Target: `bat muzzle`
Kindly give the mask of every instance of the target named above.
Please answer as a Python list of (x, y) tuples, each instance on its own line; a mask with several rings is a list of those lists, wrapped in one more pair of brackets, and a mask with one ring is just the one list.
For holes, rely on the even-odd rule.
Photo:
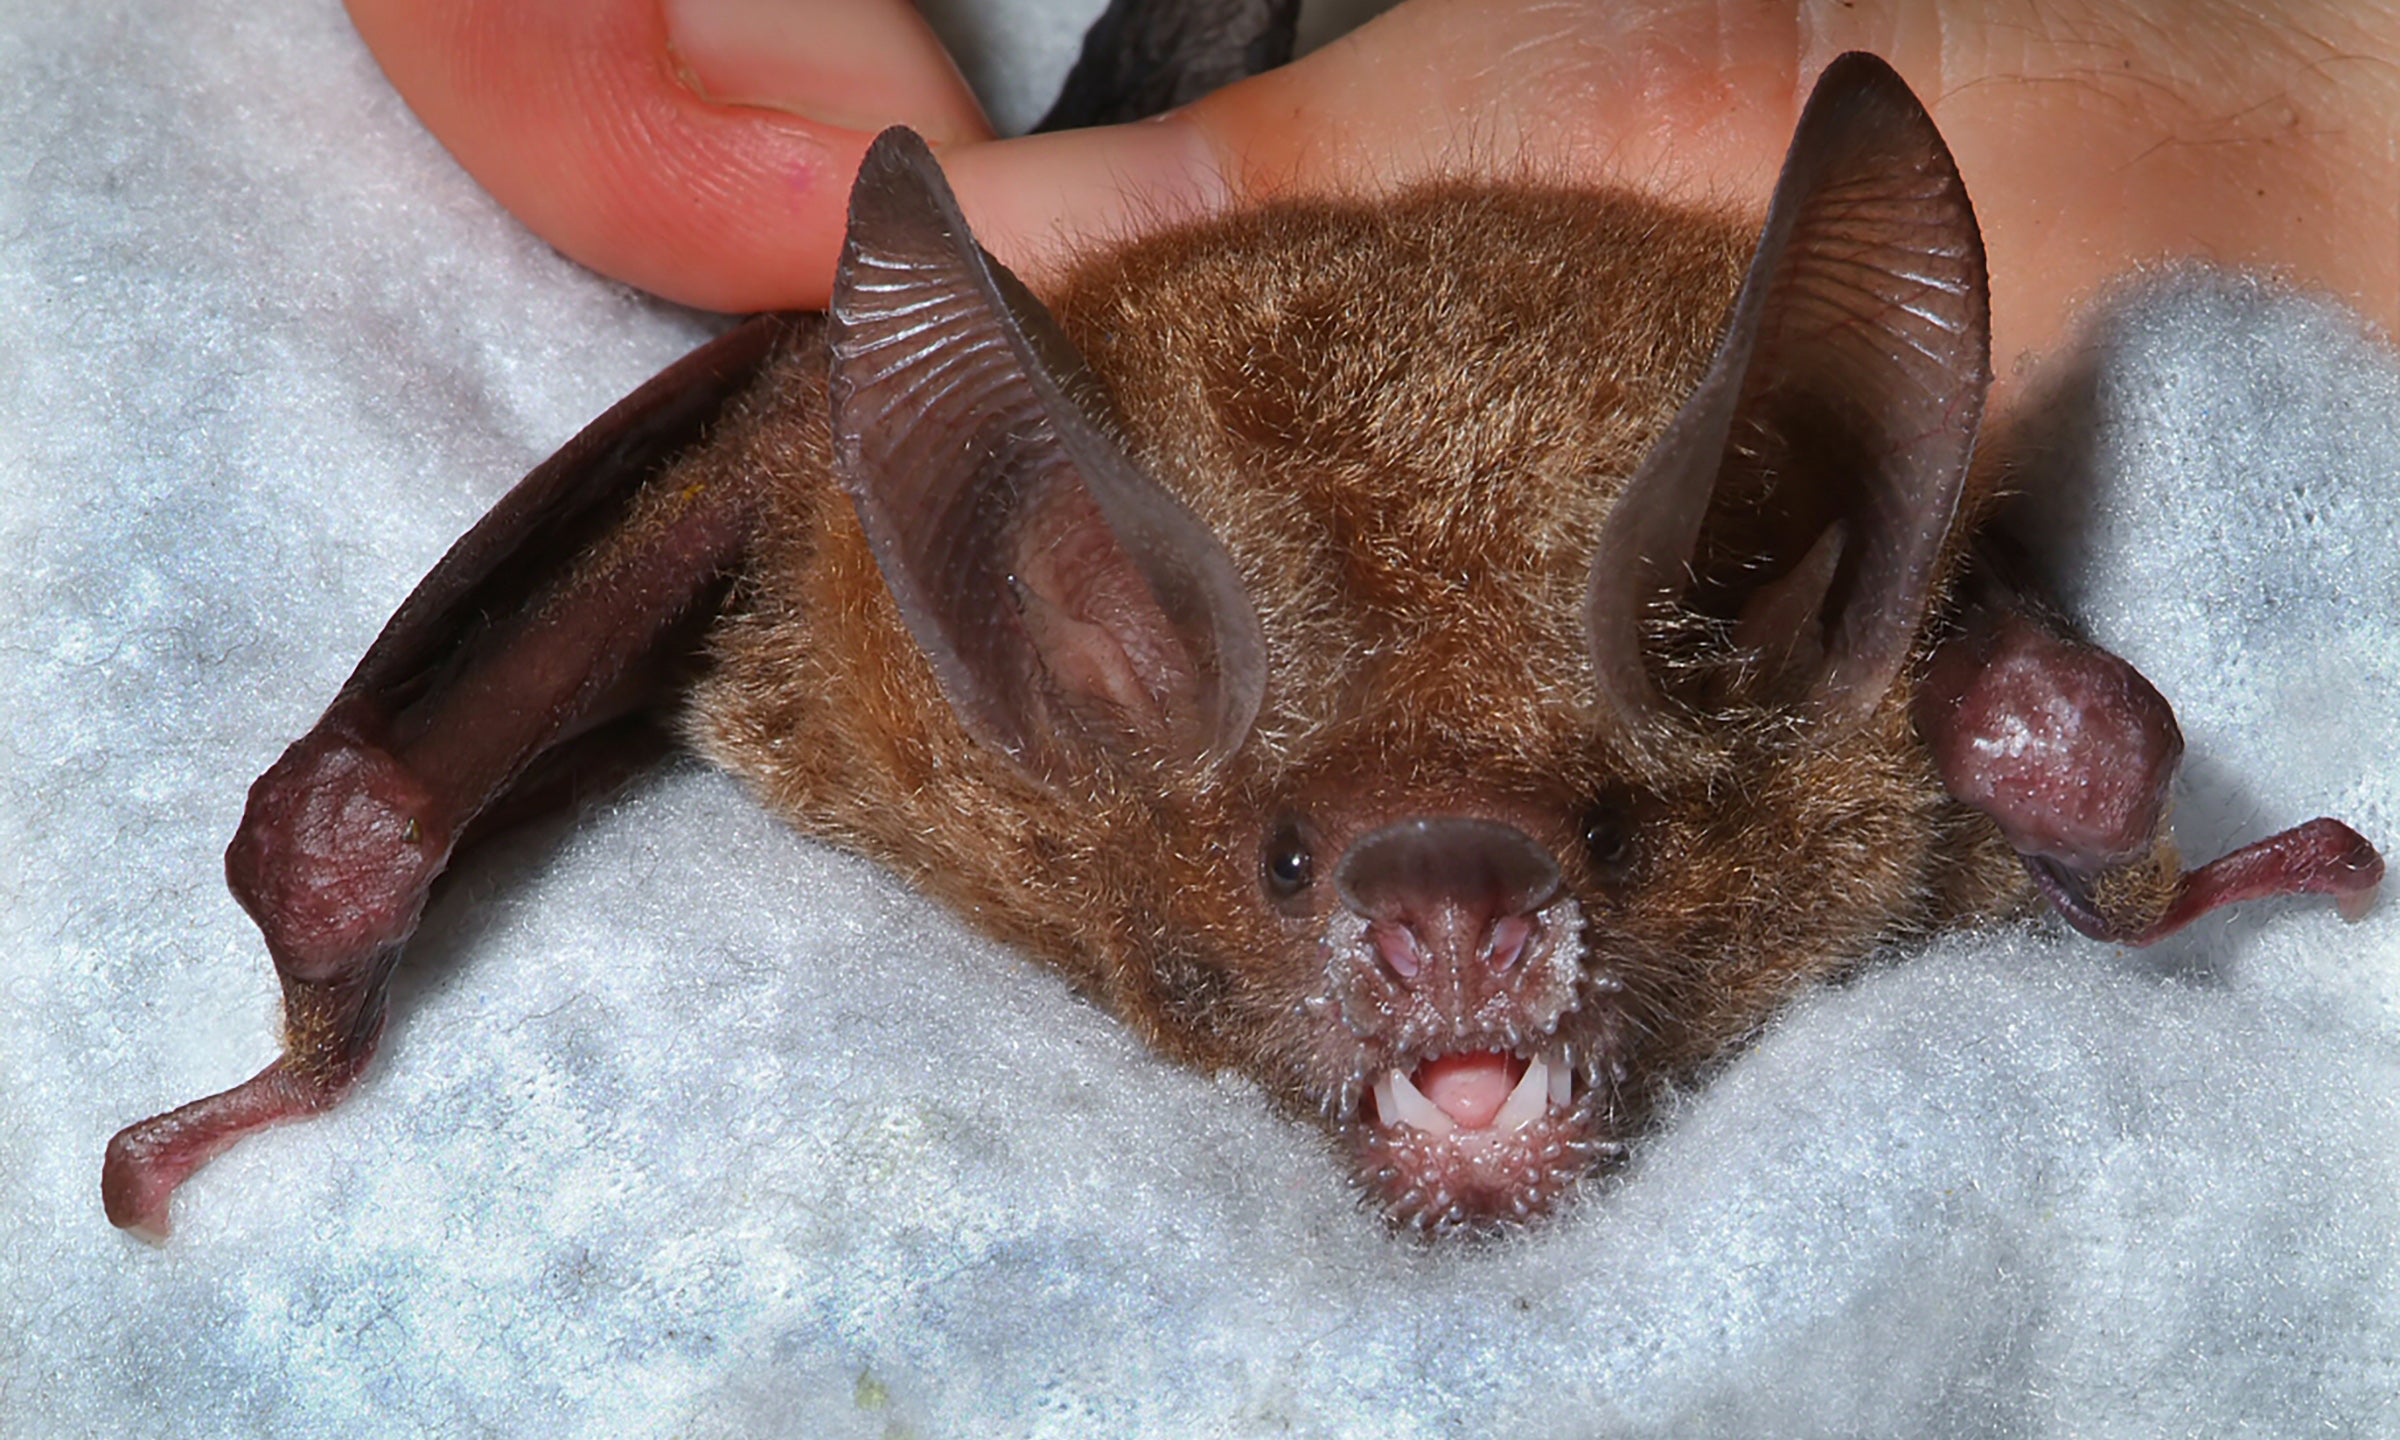
[(1389, 823), (1353, 842), (1332, 876), (1341, 905), (1327, 922), (1325, 994), (1308, 1009), (1339, 1014), (1340, 1028), (1325, 1035), (1326, 1049), (1355, 1056), (1337, 1122), (1349, 1139), (1362, 1181), (1396, 1220), (1430, 1229), (1531, 1216), (1545, 1210), (1590, 1167), (1596, 1153), (1592, 1097), (1577, 1077), (1577, 1056), (1556, 1031), (1576, 1003), (1583, 957), (1582, 915), (1551, 852), (1515, 826), (1479, 817), (1436, 816)]

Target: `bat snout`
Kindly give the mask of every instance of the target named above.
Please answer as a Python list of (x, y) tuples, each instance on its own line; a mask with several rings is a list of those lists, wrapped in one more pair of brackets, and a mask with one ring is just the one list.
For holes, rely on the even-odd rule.
[(1340, 907), (1329, 923), (1327, 983), (1358, 1059), (1339, 1114), (1360, 1182), (1395, 1222), (1427, 1231), (1527, 1219), (1551, 1208), (1607, 1151), (1584, 1032), (1561, 1034), (1560, 1023), (1576, 1005), (1582, 959), (1581, 914), (1553, 852), (1514, 825), (1483, 817), (1419, 816), (1382, 826), (1353, 841), (1332, 870)]

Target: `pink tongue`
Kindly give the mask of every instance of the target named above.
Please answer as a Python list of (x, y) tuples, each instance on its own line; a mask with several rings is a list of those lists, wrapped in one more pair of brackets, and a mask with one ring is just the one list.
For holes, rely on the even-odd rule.
[(1525, 1062), (1514, 1056), (1493, 1052), (1451, 1054), (1425, 1063), (1410, 1078), (1429, 1100), (1462, 1127), (1473, 1129), (1487, 1128), (1524, 1072)]

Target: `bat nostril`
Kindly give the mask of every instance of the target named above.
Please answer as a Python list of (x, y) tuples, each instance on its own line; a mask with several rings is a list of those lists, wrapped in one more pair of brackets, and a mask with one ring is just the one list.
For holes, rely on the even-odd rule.
[(1487, 969), (1496, 974), (1505, 974), (1516, 966), (1531, 939), (1533, 926), (1530, 920), (1522, 916), (1509, 915), (1498, 918), (1489, 928), (1479, 957)]
[(1369, 932), (1377, 954), (1394, 974), (1404, 982), (1414, 982), (1423, 971), (1426, 960), (1425, 950), (1414, 929), (1405, 923), (1378, 923), (1370, 928)]
[(1471, 968), (1497, 976), (1518, 966), (1534, 931), (1531, 916), (1559, 894), (1562, 874), (1548, 851), (1515, 827), (1481, 818), (1415, 818), (1378, 829), (1351, 845), (1334, 870), (1336, 889), (1347, 909), (1367, 920), (1381, 961), (1404, 983), (1416, 986), (1431, 968), (1456, 977)]
[(1522, 916), (1487, 917), (1461, 913), (1454, 906), (1449, 914), (1421, 922), (1416, 919), (1377, 921), (1367, 931), (1376, 954), (1397, 979), (1413, 987), (1436, 965), (1455, 976), (1469, 967), (1495, 978), (1506, 976), (1520, 964), (1534, 936), (1535, 923)]

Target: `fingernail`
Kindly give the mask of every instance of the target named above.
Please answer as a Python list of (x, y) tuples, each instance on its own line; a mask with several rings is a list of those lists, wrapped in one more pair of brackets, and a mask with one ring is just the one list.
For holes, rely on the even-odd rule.
[(979, 110), (940, 43), (910, 6), (861, 5), (854, 0), (662, 0), (670, 56), (684, 85), (712, 104), (768, 109), (847, 129), (873, 132), (893, 123), (909, 122), (937, 144), (989, 134)]

